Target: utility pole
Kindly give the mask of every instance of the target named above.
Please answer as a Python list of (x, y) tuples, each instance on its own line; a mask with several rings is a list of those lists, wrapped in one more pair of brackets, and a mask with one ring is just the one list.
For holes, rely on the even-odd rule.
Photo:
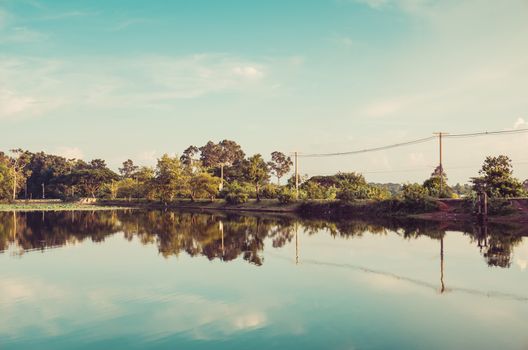
[(442, 140), (443, 136), (447, 135), (449, 133), (441, 132), (435, 132), (434, 135), (437, 135), (439, 139), (439, 160), (440, 180), (440, 185), (439, 198), (440, 198), (443, 192), (444, 173), (443, 168), (443, 145)]
[(45, 185), (46, 184), (42, 183), (42, 199), (45, 199)]
[(295, 182), (296, 196), (296, 200), (300, 199), (299, 198), (299, 183), (298, 164), (298, 152), (295, 152), (294, 156), (295, 162)]

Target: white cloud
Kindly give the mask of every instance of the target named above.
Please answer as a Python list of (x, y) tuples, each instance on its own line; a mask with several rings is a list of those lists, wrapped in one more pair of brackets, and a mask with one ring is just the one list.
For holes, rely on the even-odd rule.
[(514, 129), (526, 128), (528, 127), (528, 123), (526, 122), (524, 118), (518, 118), (514, 124)]
[(0, 118), (19, 118), (40, 115), (50, 110), (63, 107), (75, 107), (100, 108), (129, 106), (146, 107), (156, 107), (173, 104), (176, 99), (196, 98), (215, 93), (228, 92), (247, 93), (265, 82), (266, 65), (232, 56), (220, 54), (201, 54), (180, 57), (160, 56), (151, 56), (134, 58), (92, 57), (88, 60), (73, 62), (22, 57), (0, 56)]
[(237, 67), (233, 68), (233, 73), (244, 78), (253, 79), (259, 79), (263, 77), (264, 73), (260, 70), (259, 69), (252, 66), (245, 66), (241, 67)]

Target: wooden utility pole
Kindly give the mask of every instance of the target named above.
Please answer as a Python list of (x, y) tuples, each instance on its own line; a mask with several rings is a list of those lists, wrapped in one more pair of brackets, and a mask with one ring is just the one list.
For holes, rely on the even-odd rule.
[(440, 181), (440, 186), (439, 197), (441, 197), (443, 190), (444, 175), (443, 166), (443, 145), (442, 141), (443, 136), (447, 135), (449, 133), (441, 132), (435, 132), (434, 135), (437, 135), (439, 139), (439, 161)]
[(295, 182), (296, 196), (296, 200), (300, 199), (299, 198), (299, 183), (298, 164), (298, 152), (295, 152), (294, 156), (295, 162)]

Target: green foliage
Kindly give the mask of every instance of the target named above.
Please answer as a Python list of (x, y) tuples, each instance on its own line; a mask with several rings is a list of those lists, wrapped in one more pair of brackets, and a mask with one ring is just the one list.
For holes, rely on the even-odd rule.
[(0, 161), (0, 200), (10, 200), (12, 196), (12, 173), (9, 168), (7, 164), (1, 161), (1, 158)]
[(309, 181), (312, 181), (326, 187), (330, 187), (333, 186), (337, 188), (341, 188), (353, 186), (366, 186), (367, 183), (363, 175), (355, 172), (348, 173), (339, 173), (335, 175), (327, 176), (315, 176), (309, 179)]
[(454, 193), (447, 183), (447, 177), (444, 171), (439, 165), (428, 179), (423, 183), (423, 187), (427, 190), (429, 195), (433, 197), (440, 198), (452, 198)]
[(155, 186), (158, 198), (162, 201), (166, 202), (169, 201), (173, 201), (177, 195), (186, 196), (189, 192), (189, 179), (183, 171), (180, 165), (180, 161), (178, 157), (171, 157), (165, 154), (157, 161), (156, 171)]
[(283, 176), (289, 172), (293, 164), (291, 158), (286, 156), (281, 152), (276, 151), (271, 153), (272, 160), (268, 163), (269, 168), (273, 174), (277, 177), (277, 184), (280, 185), (280, 180)]
[(269, 199), (273, 199), (277, 198), (281, 188), (277, 185), (269, 183), (263, 186), (260, 194), (262, 198)]
[(283, 187), (279, 192), (277, 197), (279, 201), (279, 203), (284, 204), (289, 204), (295, 202), (296, 198), (295, 197), (295, 191), (288, 187)]
[(256, 196), (257, 200), (260, 200), (260, 188), (269, 181), (269, 171), (268, 166), (260, 154), (256, 154), (248, 159), (247, 178), (250, 182), (254, 184), (255, 188)]
[(365, 184), (351, 184), (340, 188), (337, 193), (337, 199), (346, 202), (351, 202), (357, 200), (365, 200), (369, 199), (374, 200), (380, 200), (388, 198), (391, 195), (384, 189), (369, 185)]
[(248, 190), (239, 184), (239, 183), (235, 182), (231, 184), (225, 189), (224, 190), (224, 197), (227, 203), (233, 205), (237, 204), (241, 204), (247, 202), (249, 198), (249, 193), (246, 191)]
[(488, 156), (485, 160), (481, 170), (479, 172), (480, 177), (472, 178), (473, 188), (476, 192), (485, 191), (490, 198), (509, 198), (521, 196), (523, 193), (523, 188), (521, 182), (517, 179), (513, 177), (512, 163), (509, 157), (502, 155), (496, 157)]
[(207, 198), (212, 199), (218, 195), (219, 190), (220, 178), (214, 177), (208, 173), (200, 173), (191, 175), (189, 183), (190, 187), (190, 195), (192, 200), (198, 199), (202, 199)]
[(409, 201), (422, 201), (426, 200), (429, 196), (428, 190), (423, 186), (419, 184), (415, 183), (413, 184), (404, 184), (402, 187), (402, 191), (403, 199)]
[(311, 200), (330, 200), (335, 199), (337, 194), (337, 190), (335, 186), (324, 186), (315, 181), (307, 181), (301, 185), (301, 189), (303, 193), (303, 198)]

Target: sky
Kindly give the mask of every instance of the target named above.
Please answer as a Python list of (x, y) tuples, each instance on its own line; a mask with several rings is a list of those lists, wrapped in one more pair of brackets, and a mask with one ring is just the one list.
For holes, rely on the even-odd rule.
[[(524, 0), (495, 1), (363, 0), (276, 0), (258, 1), (236, 0), (151, 0), (0, 0), (0, 150), (20, 148), (85, 159), (102, 158), (115, 170), (128, 157), (140, 165), (153, 165), (163, 153), (179, 154), (190, 145), (200, 146), (211, 140), (231, 139), (240, 143), (248, 155), (262, 153), (267, 159), (272, 151), (311, 153), (343, 152), (401, 142), (429, 136), (436, 131), (458, 133), (528, 128), (528, 2)], [(360, 171), (372, 182), (424, 181), (438, 162), (438, 143), (431, 142), (386, 151), (345, 157), (299, 159), (300, 173), (328, 175), (339, 171)], [(528, 179), (528, 134), (445, 140), (444, 167), (451, 183), (464, 182), (476, 174), (486, 155), (507, 154), (514, 162), (514, 174), (521, 179)]]

